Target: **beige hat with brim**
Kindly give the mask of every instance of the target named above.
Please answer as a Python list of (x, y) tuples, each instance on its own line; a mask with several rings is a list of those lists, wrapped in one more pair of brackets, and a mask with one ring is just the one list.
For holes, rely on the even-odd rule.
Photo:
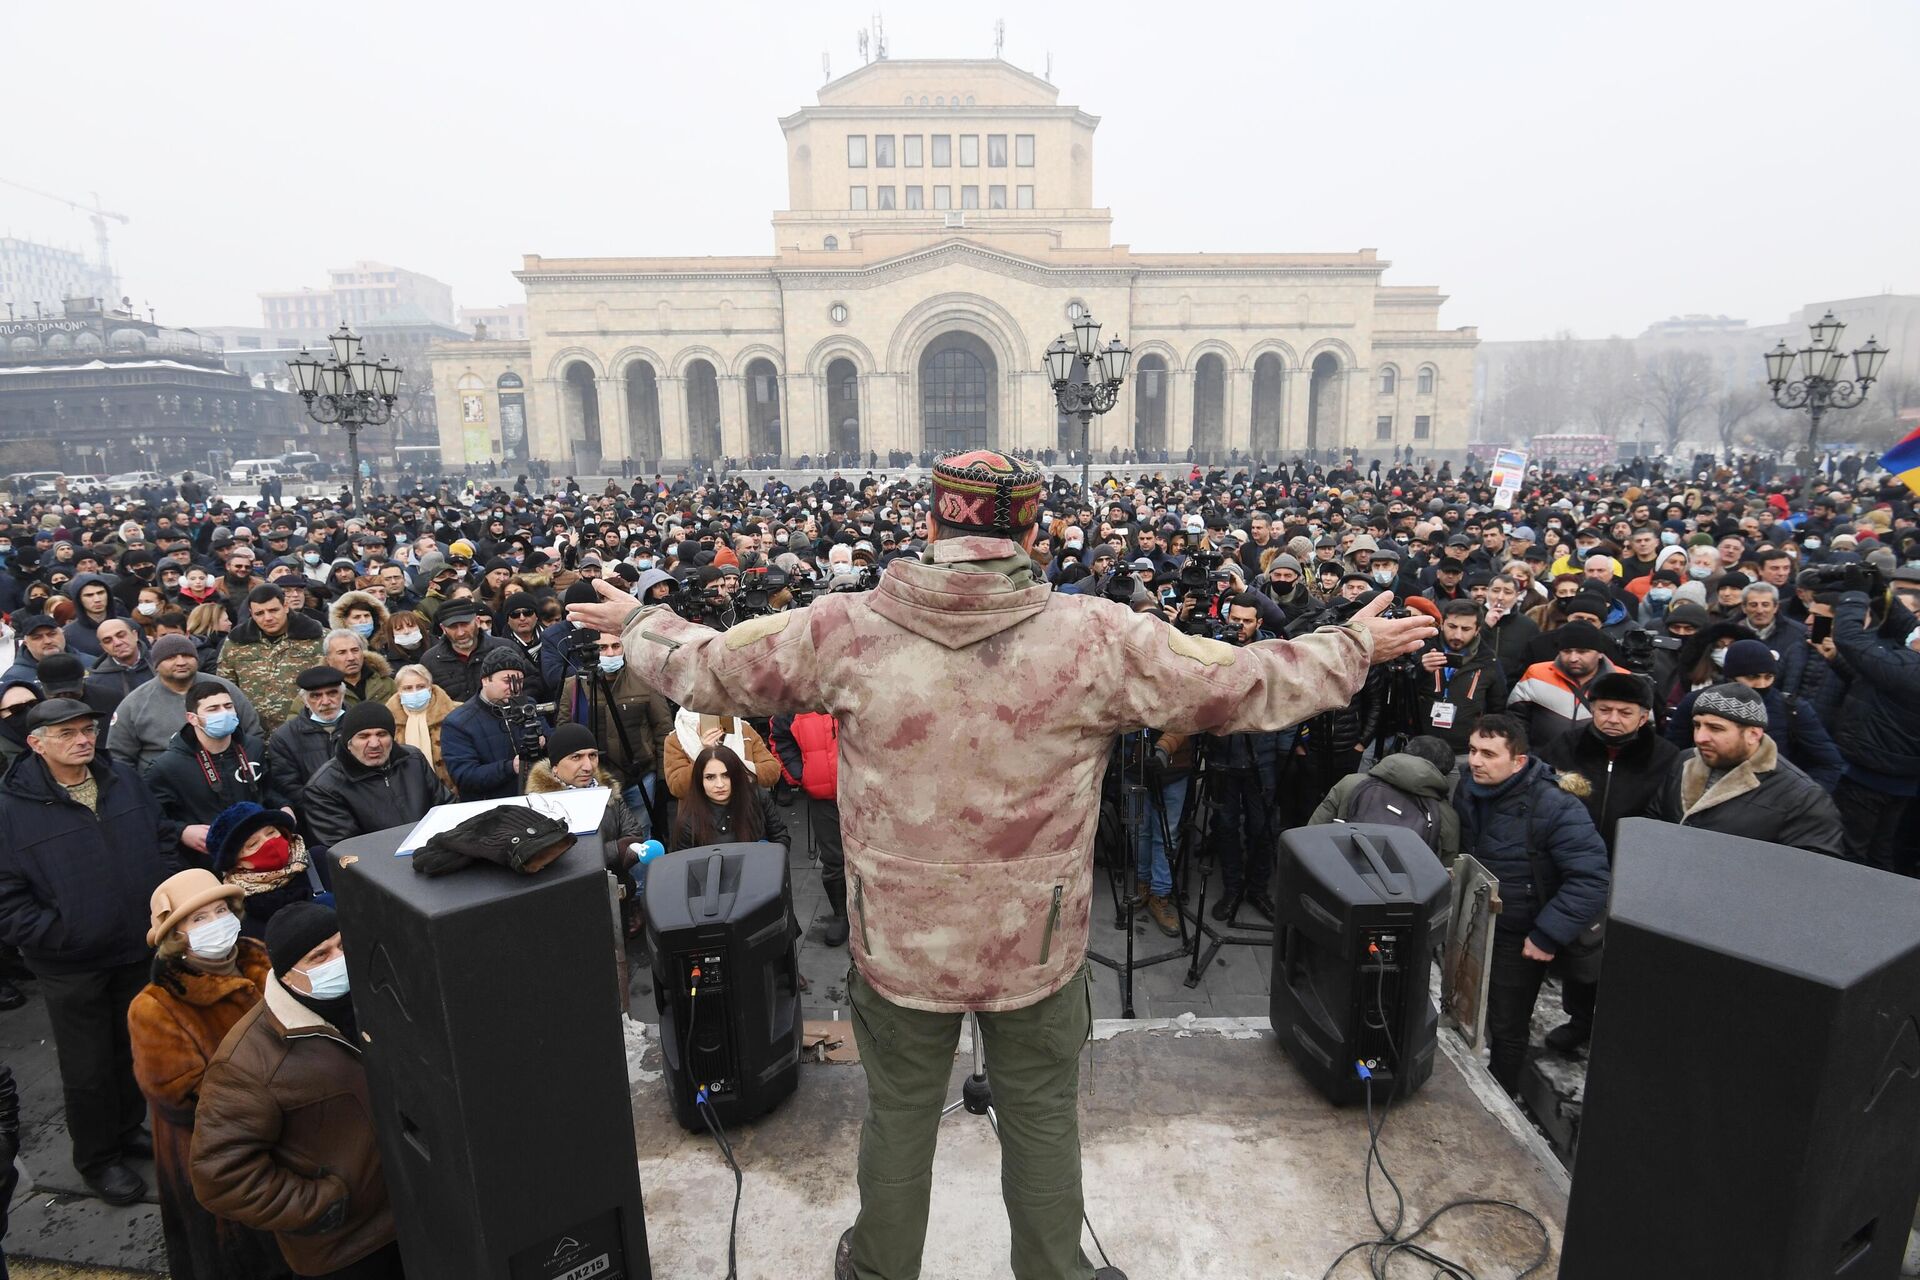
[(175, 873), (156, 888), (150, 900), (151, 927), (146, 936), (148, 946), (155, 948), (178, 921), (188, 918), (204, 906), (221, 899), (244, 900), (244, 891), (237, 885), (223, 884), (209, 870), (194, 868)]

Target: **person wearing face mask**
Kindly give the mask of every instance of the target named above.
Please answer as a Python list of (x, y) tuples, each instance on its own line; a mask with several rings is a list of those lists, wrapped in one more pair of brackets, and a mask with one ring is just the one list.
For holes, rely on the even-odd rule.
[(243, 889), (242, 927), (247, 938), (264, 938), (270, 920), (279, 911), (300, 902), (318, 901), (332, 905), (325, 864), (316, 864), (293, 818), (284, 811), (244, 802), (221, 812), (210, 827), (208, 842), (213, 872), (225, 883)]
[(442, 752), (442, 725), (448, 715), (460, 705), (433, 682), (432, 673), (423, 664), (413, 663), (400, 668), (395, 675), (397, 692), (384, 704), (394, 717), (396, 738), (399, 743), (413, 747), (426, 757), (443, 786), (452, 792), (454, 785)]
[(344, 594), (333, 602), (328, 612), (329, 628), (350, 630), (359, 637), (367, 654), (377, 656), (388, 640), (389, 612), (385, 604), (374, 595), (366, 591), (352, 591)]
[(307, 781), (335, 754), (337, 726), (345, 708), (344, 677), (335, 667), (323, 664), (303, 670), (296, 679), (304, 707), (303, 713), (289, 719), (273, 732), (268, 742), (268, 802), (274, 807), (286, 806), (299, 813)]
[(190, 1152), (193, 1192), (209, 1211), (272, 1234), (295, 1276), (395, 1280), (404, 1275), (373, 1125), (373, 1116), (337, 916), (331, 908), (303, 902), (280, 911), (269, 924), (265, 943), (270, 963), (261, 1001), (243, 1014), (205, 1070)]
[(150, 982), (133, 998), (127, 1017), (134, 1076), (151, 1112), (161, 1218), (170, 1274), (180, 1280), (244, 1280), (249, 1277), (283, 1277), (291, 1274), (272, 1237), (206, 1211), (194, 1195), (189, 1169), (191, 1140), (203, 1076), (229, 1030), (261, 999), (271, 966), (263, 943), (241, 936), (240, 886), (223, 884), (205, 869), (189, 869), (167, 879), (153, 892), (148, 942), (155, 950)]
[[(1617, 824), (1621, 818), (1649, 816), (1675, 768), (1680, 749), (1656, 731), (1653, 716), (1653, 687), (1646, 678), (1624, 671), (1612, 671), (1597, 677), (1588, 690), (1592, 716), (1582, 732), (1563, 736), (1540, 748), (1540, 758), (1560, 775), (1561, 786), (1584, 804), (1606, 847), (1609, 869), (1613, 861)], [(1570, 1021), (1547, 1033), (1546, 1044), (1560, 1053), (1573, 1054), (1590, 1039), (1597, 996), (1597, 979), (1569, 975), (1563, 978), (1563, 1002)]]
[(384, 647), (379, 650), (382, 655), (394, 669), (412, 662), (417, 662), (429, 646), (425, 620), (418, 614), (408, 609), (402, 609), (389, 614)]
[(264, 803), (268, 796), (268, 757), (261, 739), (242, 735), (234, 694), (224, 685), (202, 679), (188, 690), (185, 700), (186, 724), (147, 770), (146, 780), (162, 810), (161, 836), (166, 844), (175, 848), (182, 866), (207, 865), (210, 853), (207, 840), (209, 825), (221, 811), (239, 802)]
[(596, 641), (596, 664), (591, 671), (566, 676), (555, 702), (555, 725), (578, 724), (591, 729), (602, 768), (612, 775), (627, 805), (646, 823), (667, 738), (674, 730), (674, 709), (668, 701), (626, 665), (622, 646), (618, 636), (599, 636)]

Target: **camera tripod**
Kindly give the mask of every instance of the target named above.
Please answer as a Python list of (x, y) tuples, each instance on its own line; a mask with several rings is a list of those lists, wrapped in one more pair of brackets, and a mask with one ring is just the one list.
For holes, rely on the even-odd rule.
[[(1117, 740), (1107, 776), (1117, 777), (1120, 796), (1118, 849), (1108, 868), (1109, 887), (1115, 906), (1115, 927), (1125, 932), (1125, 955), (1119, 960), (1107, 956), (1089, 946), (1088, 960), (1114, 970), (1119, 978), (1122, 1018), (1134, 1018), (1133, 971), (1179, 958), (1189, 953), (1185, 916), (1181, 909), (1182, 866), (1173, 867), (1174, 910), (1180, 925), (1181, 943), (1174, 949), (1142, 959), (1135, 955), (1135, 929), (1139, 898), (1132, 884), (1138, 873), (1141, 842), (1147, 838), (1146, 821), (1157, 821), (1164, 846), (1171, 854), (1177, 850), (1168, 827), (1162, 790), (1147, 783), (1149, 747), (1143, 730)], [(1146, 814), (1150, 802), (1154, 813)]]
[[(1191, 915), (1195, 930), (1184, 953), (1190, 958), (1184, 986), (1195, 988), (1222, 948), (1228, 945), (1273, 947), (1273, 926), (1240, 922), (1237, 907), (1224, 924), (1229, 933), (1215, 928), (1205, 915), (1207, 889), (1213, 857), (1199, 855), (1200, 885)], [(1213, 779), (1218, 770), (1207, 758), (1208, 738), (1196, 740), (1196, 763), (1182, 822), (1181, 842), (1184, 854), (1202, 847), (1212, 828)], [(1293, 757), (1290, 752), (1284, 759), (1276, 779), (1275, 795), (1292, 770)], [(1260, 801), (1272, 809), (1274, 797), (1263, 795)]]

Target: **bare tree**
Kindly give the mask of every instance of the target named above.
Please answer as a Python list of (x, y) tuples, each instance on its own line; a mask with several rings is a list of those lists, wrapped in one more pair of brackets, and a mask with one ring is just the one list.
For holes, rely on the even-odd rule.
[(1647, 410), (1662, 426), (1669, 452), (1675, 449), (1689, 422), (1712, 398), (1717, 381), (1710, 361), (1701, 353), (1693, 351), (1665, 351), (1650, 359), (1643, 368), (1640, 376), (1641, 400)]
[(1722, 447), (1730, 461), (1733, 453), (1736, 433), (1740, 426), (1754, 416), (1769, 399), (1760, 388), (1735, 386), (1721, 391), (1712, 404), (1716, 427)]
[(1523, 441), (1533, 435), (1561, 431), (1575, 420), (1575, 403), (1580, 375), (1580, 343), (1570, 332), (1563, 332), (1549, 339), (1526, 343), (1508, 361), (1491, 415), (1497, 433), (1512, 441)]
[(1595, 433), (1617, 438), (1638, 409), (1638, 394), (1636, 360), (1631, 342), (1614, 336), (1590, 347), (1581, 360), (1580, 395), (1582, 416)]

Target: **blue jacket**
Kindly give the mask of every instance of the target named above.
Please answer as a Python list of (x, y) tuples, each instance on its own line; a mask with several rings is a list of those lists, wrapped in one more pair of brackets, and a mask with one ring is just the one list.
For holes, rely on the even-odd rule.
[[(515, 750), (500, 713), (477, 696), (449, 713), (441, 725), (441, 755), (462, 801), (511, 797), (519, 792), (519, 780), (512, 767)], [(552, 730), (543, 717), (541, 733), (550, 735)]]
[[(1466, 776), (1455, 790), (1453, 803), (1461, 819), (1461, 852), (1475, 856), (1499, 881), (1503, 906), (1497, 925), (1499, 932), (1524, 932), (1542, 950), (1557, 953), (1605, 911), (1611, 887), (1607, 849), (1582, 801), (1560, 787), (1555, 773), (1541, 759), (1533, 758), (1513, 777), (1493, 788), (1483, 788)], [(1558, 887), (1544, 886), (1552, 897), (1542, 904), (1528, 847), (1529, 841), (1558, 880)]]
[(130, 766), (97, 756), (90, 768), (98, 786), (97, 816), (73, 799), (53, 779), (38, 755), (28, 752), (19, 757), (0, 782), (0, 939), (19, 947), (30, 968), (39, 973), (76, 973), (149, 960), (152, 951), (145, 942), (152, 891), (177, 868), (159, 833), (162, 822), (159, 804)]
[(1851, 772), (1870, 775), (1860, 781), (1910, 787), (1920, 783), (1920, 717), (1914, 714), (1920, 703), (1920, 654), (1905, 647), (1905, 637), (1916, 624), (1915, 616), (1895, 599), (1887, 605), (1887, 618), (1877, 632), (1868, 628), (1868, 598), (1864, 592), (1847, 592), (1835, 606), (1834, 643), (1849, 678), (1838, 716), (1833, 720), (1835, 741)]

